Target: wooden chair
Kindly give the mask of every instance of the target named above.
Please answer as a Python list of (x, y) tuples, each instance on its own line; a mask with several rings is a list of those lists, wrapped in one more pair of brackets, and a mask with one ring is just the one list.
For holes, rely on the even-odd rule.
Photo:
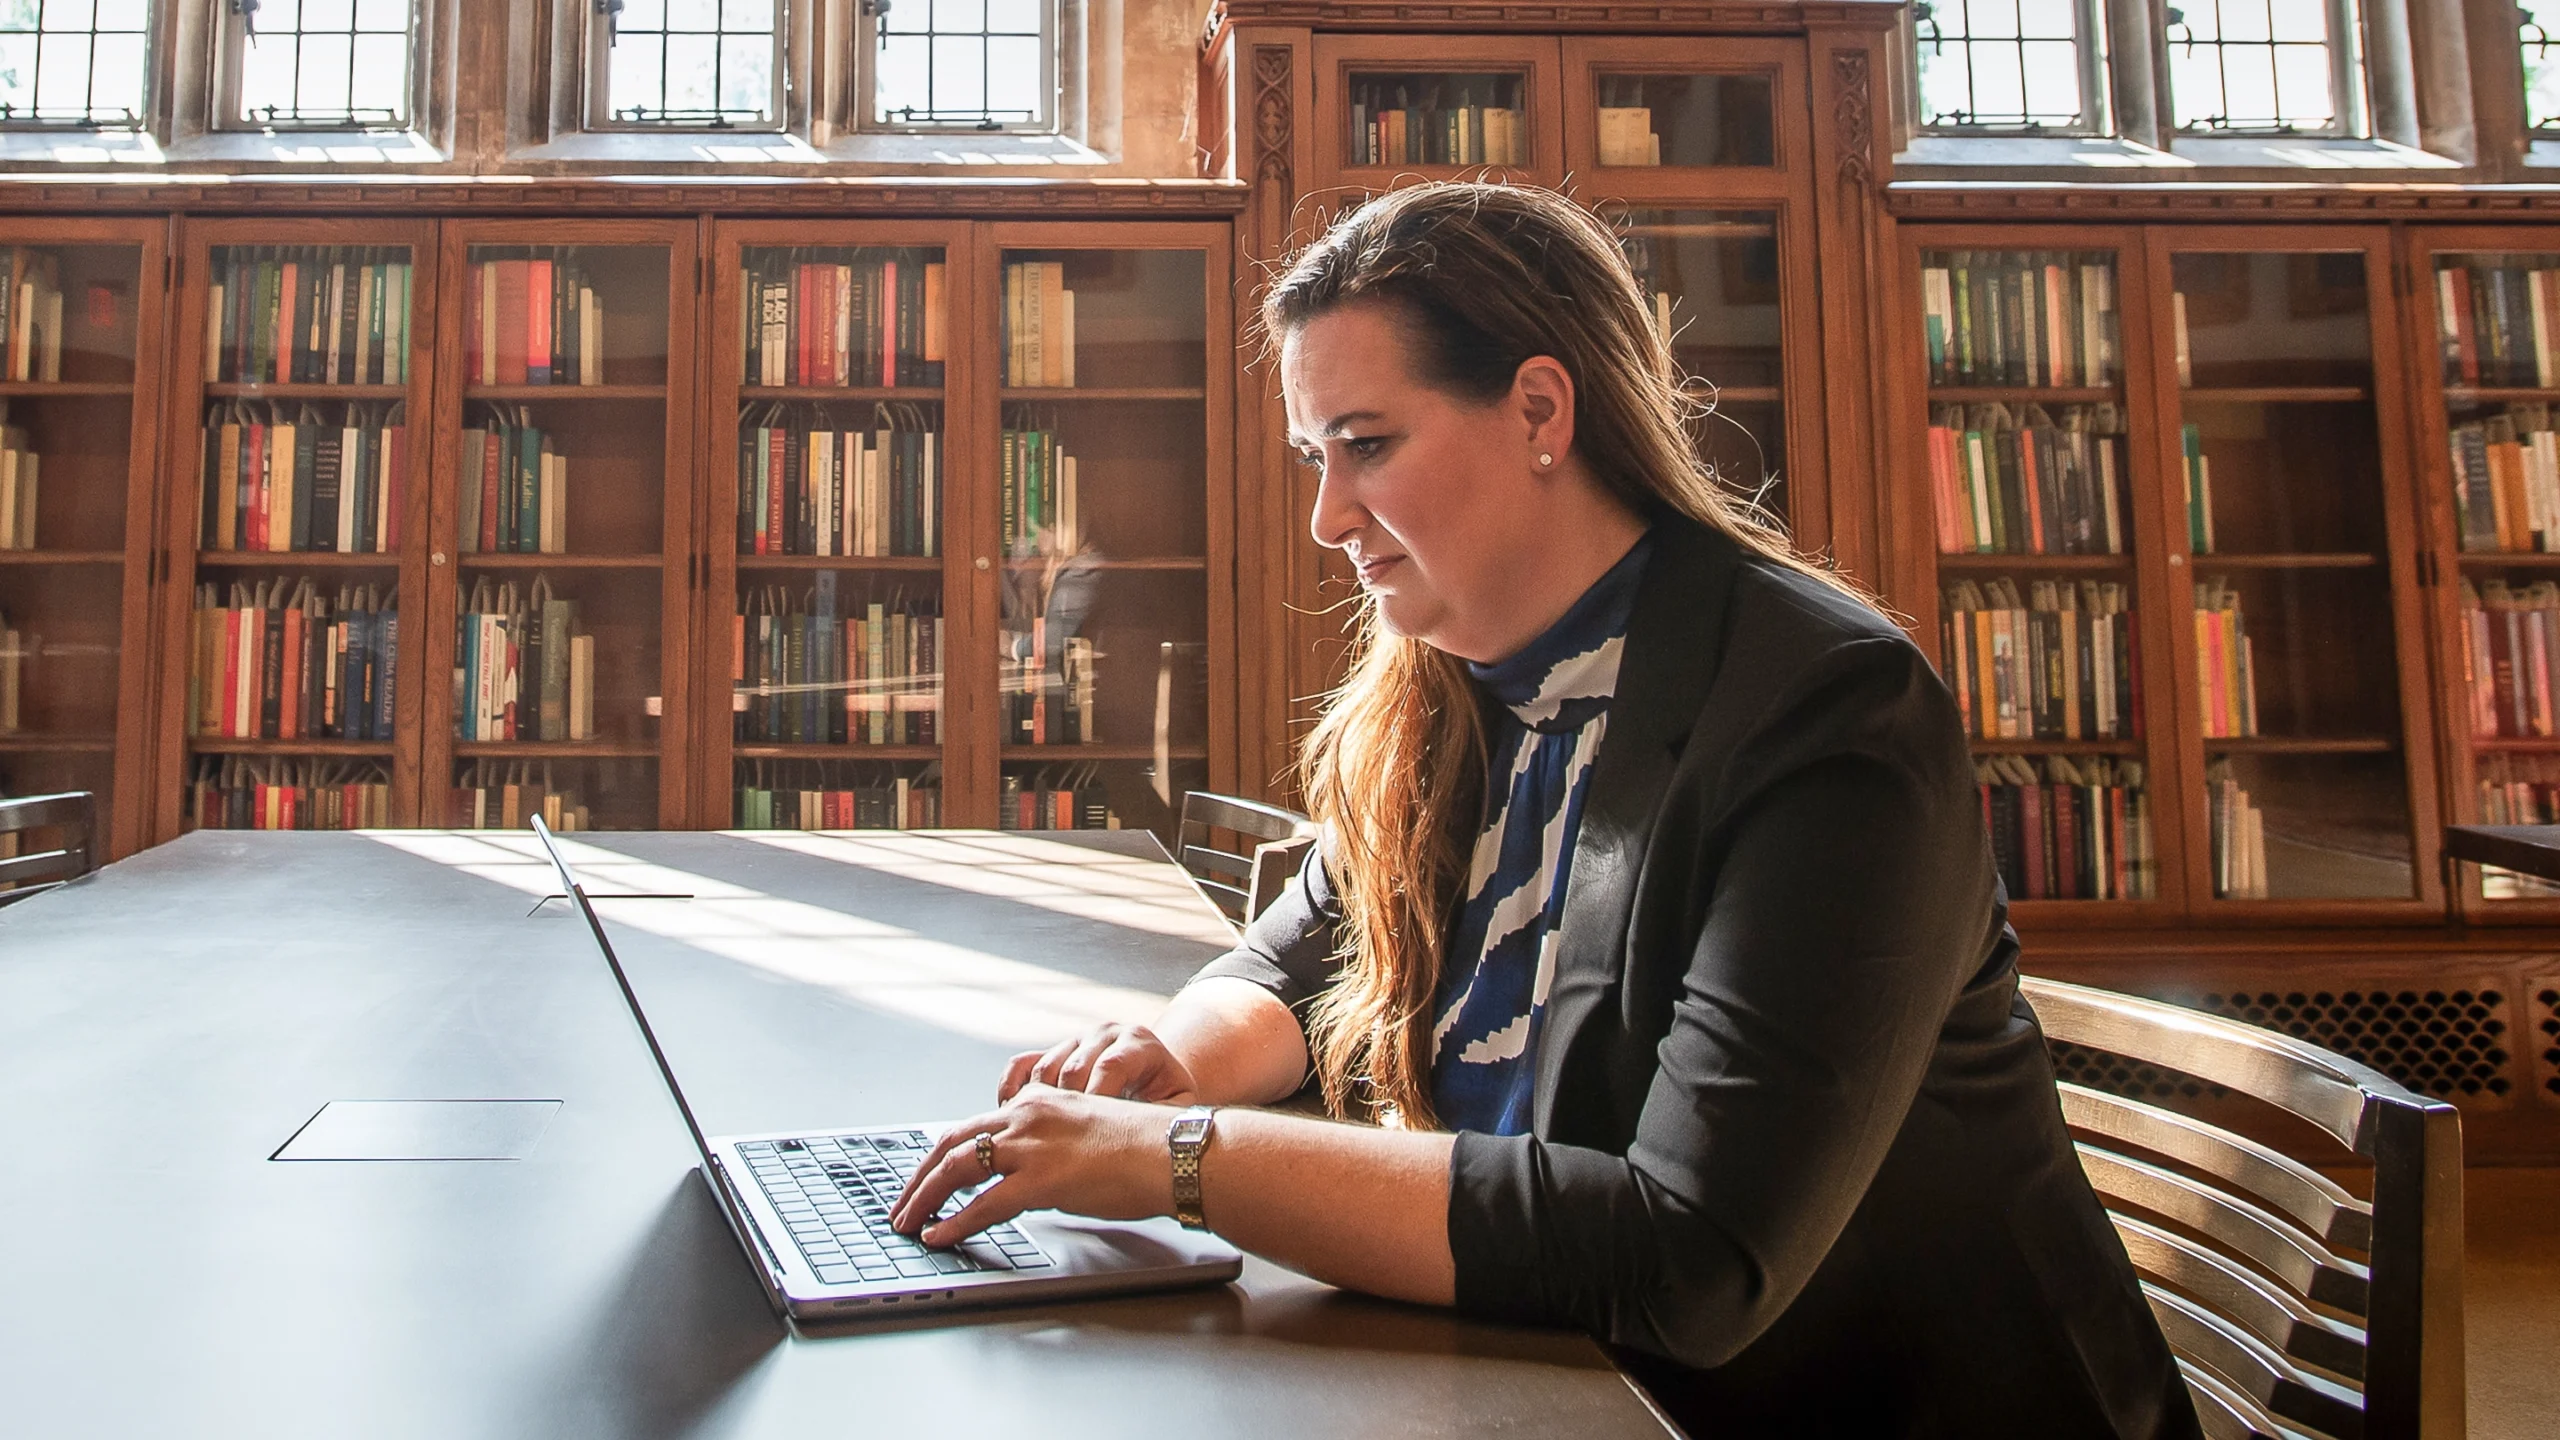
[(2315, 1169), (2252, 1140), (2172, 1111), (2065, 1082), (2059, 1090), (2084, 1168), (2113, 1219), (2191, 1391), (2208, 1437), (2458, 1440), (2465, 1428), (2461, 1277), (2463, 1222), (2460, 1126), (2454, 1107), (2411, 1092), (2379, 1072), (2284, 1034), (2162, 1003), (2031, 977), (2021, 982), (2048, 1038), (2171, 1068), (2296, 1115), (2373, 1164), (2373, 1201), (2362, 1202)]
[[(1178, 834), (1179, 860), (1202, 892), (1239, 928), (1261, 912), (1295, 873), (1315, 838), (1314, 828), (1307, 817), (1274, 805), (1194, 790), (1184, 795)], [(1226, 831), (1255, 842), (1249, 854), (1213, 847), (1213, 831)]]
[(47, 848), (0, 857), (0, 907), (12, 904), (86, 874), (96, 868), (97, 805), (93, 792), (80, 791), (0, 800), (0, 837), (14, 837), (35, 831), (51, 832)]

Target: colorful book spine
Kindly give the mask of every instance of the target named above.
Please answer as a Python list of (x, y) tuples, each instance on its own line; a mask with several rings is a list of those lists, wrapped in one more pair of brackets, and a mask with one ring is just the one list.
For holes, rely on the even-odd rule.
[(392, 738), (398, 651), (398, 617), (393, 597), (377, 585), (343, 585), (327, 593), (313, 579), (277, 577), (255, 582), (198, 585), (194, 622), (189, 708), (192, 734), (217, 738), (387, 741)]
[(2241, 738), (2259, 735), (2252, 641), (2247, 633), (2241, 596), (2226, 578), (2201, 579), (2196, 585), (2193, 618), (2202, 731), (2207, 738)]
[(267, 247), (217, 247), (210, 263), (205, 361), (209, 378), (218, 383), (406, 384), (409, 378), (411, 268), (405, 248)]
[(467, 742), (580, 741), (592, 740), (593, 643), (580, 626), (578, 603), (555, 596), (546, 577), (537, 577), (528, 588), (479, 576), (457, 618), (452, 682), (454, 738)]
[(932, 745), (940, 741), (944, 622), (930, 601), (896, 596), (864, 603), (849, 613), (836, 614), (832, 595), (815, 588), (798, 596), (772, 587), (742, 598), (732, 618), (733, 739), (747, 744)]
[(2115, 384), (2119, 365), (2119, 327), (2112, 261), (2105, 257), (2057, 252), (1955, 251), (1931, 253), (1923, 259), (1922, 322), (1930, 382), (1936, 385), (2091, 388)]
[(402, 403), (331, 402), (295, 406), (234, 400), (211, 406), (202, 425), (201, 545), (215, 551), (386, 552), (396, 548), (406, 491), (407, 437)]
[(786, 761), (737, 761), (733, 821), (738, 828), (764, 830), (857, 830), (928, 829), (942, 826), (941, 779), (938, 762), (915, 766), (838, 760)]
[(596, 385), (605, 383), (605, 358), (600, 351), (607, 318), (592, 276), (575, 250), (528, 249), (525, 254), (472, 260), (464, 286), (463, 369), (466, 385)]
[(1027, 772), (1008, 772), (1001, 778), (998, 811), (1001, 830), (1025, 830), (1122, 829), (1121, 817), (1113, 805), (1097, 765), (1044, 766)]
[(2237, 769), (2229, 758), (2212, 761), (2207, 772), (2208, 826), (2213, 895), (2220, 899), (2262, 899), (2270, 895), (2264, 814), (2240, 782)]
[(592, 812), (574, 790), (558, 784), (550, 761), (503, 761), (481, 758), (461, 763), (447, 795), (446, 826), (458, 829), (525, 829), (531, 817), (539, 814), (552, 829), (565, 834), (596, 829)]
[(2063, 408), (2060, 424), (2042, 406), (1934, 406), (1925, 439), (1940, 553), (2123, 554), (2128, 530), (2124, 509), (2124, 445), (2120, 412), (2112, 405)]
[(2462, 256), (2439, 259), (2434, 286), (2443, 381), (2450, 386), (2560, 387), (2560, 355), (2555, 355), (2555, 337), (2560, 337), (2560, 266), (2543, 259)]
[(738, 553), (862, 557), (938, 557), (942, 544), (942, 438), (921, 406), (884, 404), (875, 408), (868, 428), (847, 428), (816, 407), (757, 406), (742, 418), (737, 453)]
[(186, 790), (185, 819), (190, 829), (345, 830), (383, 827), (392, 823), (389, 774), (380, 762), (298, 757), (198, 756)]
[(795, 249), (750, 251), (740, 272), (742, 374), (748, 386), (836, 388), (937, 388), (944, 383), (947, 298), (946, 269), (937, 252)]

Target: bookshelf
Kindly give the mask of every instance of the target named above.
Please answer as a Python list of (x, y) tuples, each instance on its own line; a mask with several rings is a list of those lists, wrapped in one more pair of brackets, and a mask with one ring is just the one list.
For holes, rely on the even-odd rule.
[(0, 221), (0, 299), (9, 309), (0, 331), (0, 797), (85, 788), (98, 793), (107, 846), (120, 853), (141, 844), (150, 796), (146, 768), (153, 476), (166, 227), (146, 220)]
[(428, 520), (437, 256), (435, 223), (416, 219), (267, 219), (210, 219), (185, 227), (179, 250), (160, 528), (169, 537), (160, 626), (155, 835), (197, 828), (327, 828), (420, 823), (418, 738), (428, 675), (419, 623), (429, 620)]
[(695, 225), (683, 221), (585, 219), (539, 222), (455, 220), (440, 227), (435, 443), (424, 668), (452, 682), (434, 688), (421, 734), (424, 823), (520, 829), (534, 812), (562, 830), (668, 828), (686, 823), (693, 709), (687, 646), (694, 604), (693, 428)]

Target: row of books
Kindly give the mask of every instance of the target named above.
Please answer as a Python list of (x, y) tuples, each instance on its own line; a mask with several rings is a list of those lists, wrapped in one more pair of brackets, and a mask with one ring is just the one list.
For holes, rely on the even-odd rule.
[(538, 576), (520, 592), (516, 581), (496, 582), (485, 575), (478, 577), (457, 620), (453, 684), (454, 734), (463, 741), (584, 741), (593, 737), (595, 648), (593, 636), (580, 631), (578, 602), (557, 597), (547, 577)]
[(2259, 733), (2254, 681), (2253, 644), (2246, 631), (2242, 599), (2226, 578), (2214, 577), (2195, 584), (2194, 625), (2203, 734), (2208, 738), (2252, 737)]
[(189, 824), (198, 829), (339, 830), (386, 827), (392, 822), (389, 774), (380, 762), (324, 757), (252, 757), (235, 755), (198, 757), (185, 804)]
[(209, 549), (231, 551), (384, 553), (398, 548), (407, 486), (408, 448), (402, 404), (287, 405), (236, 401), (210, 406), (203, 427), (202, 544)]
[(53, 382), (60, 380), (65, 318), (59, 259), (52, 253), (14, 245), (0, 252), (0, 380)]
[(2459, 583), (2459, 604), (2463, 630), (2463, 675), (2472, 735), (2476, 738), (2548, 737), (2560, 733), (2560, 707), (2555, 706), (2555, 677), (2560, 675), (2560, 582), (2543, 580), (2518, 589), (2497, 578), (2475, 583), (2467, 578)]
[(743, 270), (742, 343), (746, 384), (767, 386), (932, 387), (942, 385), (945, 354), (945, 266), (919, 250), (888, 252), (811, 252), (755, 251)]
[(1942, 623), (1942, 661), (1969, 735), (1981, 739), (2119, 739), (2140, 737), (2141, 692), (2134, 618), (2127, 587), (2120, 582), (2035, 580), (2022, 599), (2015, 582), (2003, 576), (1980, 583), (1966, 580), (1948, 589)]
[(1389, 79), (1357, 77), (1350, 83), (1352, 164), (1518, 165), (1527, 163), (1528, 143), (1519, 76), (1407, 76)]
[(2560, 266), (2479, 257), (2440, 262), (2435, 279), (2444, 383), (2451, 385), (2508, 386), (2560, 386), (2560, 273)]
[(27, 635), (12, 625), (5, 612), (0, 612), (0, 735), (13, 733), (21, 728), (25, 668), (33, 647)]
[(1003, 383), (1010, 388), (1072, 387), (1076, 386), (1076, 292), (1065, 287), (1063, 261), (1010, 262), (1004, 268), (1002, 291), (1005, 354)]
[(473, 261), (465, 290), (464, 375), (467, 383), (486, 385), (598, 385), (603, 383), (602, 310), (591, 279), (574, 255), (539, 252), (528, 256)]
[(1001, 542), (1006, 555), (1069, 555), (1080, 553), (1082, 546), (1078, 460), (1063, 450), (1056, 430), (1040, 428), (1005, 428), (1000, 435), (999, 494)]
[(2548, 405), (2519, 403), (2497, 413), (2453, 424), (2448, 435), (2460, 545), (2464, 551), (2486, 552), (2560, 551), (2560, 440)]
[(2011, 899), (2147, 900), (2156, 894), (2157, 862), (2150, 807), (2141, 763), (2124, 758), (2047, 756), (2040, 762), (2015, 754), (1977, 757), (1977, 783), (1996, 867)]
[(2215, 898), (2262, 899), (2268, 895), (2266, 841), (2263, 810), (2253, 803), (2248, 791), (2239, 784), (2233, 764), (2226, 757), (2208, 765), (2207, 786), (2212, 884)]
[[(2548, 825), (2560, 823), (2560, 756), (2491, 754), (2479, 757), (2476, 784), (2480, 824), (2494, 825)], [(2480, 878), (2485, 899), (2550, 898), (2560, 890), (2549, 883), (2495, 867), (2483, 867)]]
[(738, 463), (738, 542), (741, 555), (932, 556), (940, 554), (942, 487), (941, 439), (923, 408), (910, 405), (877, 405), (866, 429), (848, 428), (823, 408), (771, 405), (754, 408), (741, 420)]
[(942, 825), (940, 765), (932, 762), (912, 771), (876, 762), (808, 761), (739, 761), (733, 821), (738, 828), (768, 830), (930, 829)]
[(2210, 471), (2210, 457), (2205, 454), (2200, 427), (2191, 421), (2181, 427), (2183, 500), (2188, 532), (2188, 547), (2192, 554), (2209, 554), (2215, 550), (2214, 511)]
[(0, 399), (0, 550), (25, 550), (35, 548), (40, 466), (39, 455), (30, 447), (28, 434), (22, 427), (6, 423), (6, 401)]
[(1026, 774), (1010, 771), (1001, 778), (998, 800), (999, 827), (1005, 830), (1121, 829), (1121, 819), (1110, 803), (1097, 765), (1044, 766)]
[(1092, 638), (1077, 635), (1051, 636), (1047, 617), (1033, 617), (1028, 630), (1003, 631), (999, 683), (1005, 744), (1095, 744), (1096, 649)]
[(341, 585), (332, 595), (310, 579), (278, 576), (255, 582), (232, 582), (226, 601), (222, 587), (210, 581), (197, 586), (190, 714), (199, 737), (387, 741), (393, 737), (399, 625), (395, 596), (377, 585)]
[(541, 815), (549, 827), (564, 834), (594, 829), (590, 810), (573, 792), (558, 785), (549, 762), (497, 761), (483, 758), (467, 762), (458, 772), (448, 794), (446, 825), (454, 829), (527, 829), (531, 815)]
[(733, 621), (733, 685), (737, 698), (732, 736), (743, 743), (939, 744), (944, 623), (931, 600), (896, 595), (838, 614), (831, 574), (821, 574), (818, 585), (795, 597), (779, 586), (764, 587), (743, 598)]
[(208, 292), (205, 368), (214, 381), (251, 383), (405, 384), (408, 380), (412, 271), (406, 248), (221, 247), (214, 250)]
[(1646, 106), (1603, 105), (1596, 107), (1596, 134), (1599, 164), (1606, 166), (1659, 166), (1663, 163), (1661, 136), (1654, 130), (1652, 109)]
[(2122, 416), (2114, 405), (2062, 408), (2060, 423), (2041, 405), (1934, 406), (1926, 437), (1941, 553), (2123, 554), (2127, 535), (2122, 506), (2123, 466)]
[(1924, 338), (1932, 383), (1944, 385), (2092, 387), (2114, 383), (2119, 362), (2118, 316), (2112, 264), (2101, 258), (2058, 252), (1956, 251), (1933, 254), (1923, 268)]
[(459, 549), (467, 553), (485, 552), (561, 554), (567, 550), (567, 457), (557, 449), (553, 436), (535, 423), (531, 406), (480, 406), (472, 424), (460, 433), (457, 485)]

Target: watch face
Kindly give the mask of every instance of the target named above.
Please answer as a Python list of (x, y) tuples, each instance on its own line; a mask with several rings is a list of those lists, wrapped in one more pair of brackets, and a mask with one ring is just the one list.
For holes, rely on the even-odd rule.
[(1198, 1144), (1205, 1138), (1209, 1127), (1208, 1117), (1185, 1115), (1176, 1118), (1171, 1125), (1168, 1138), (1171, 1143), (1190, 1145)]

